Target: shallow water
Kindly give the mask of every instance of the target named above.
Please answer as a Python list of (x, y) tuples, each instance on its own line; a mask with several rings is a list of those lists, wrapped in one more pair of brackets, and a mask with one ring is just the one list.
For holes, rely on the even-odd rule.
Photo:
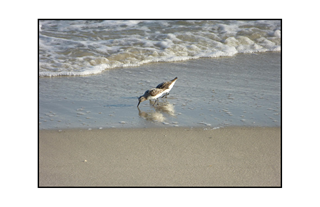
[[(86, 128), (86, 129), (120, 127), (150, 127), (199, 126), (211, 128), (229, 126), (280, 126), (281, 122), (281, 52), (268, 52), (268, 53), (240, 54), (231, 57), (217, 58), (202, 58), (183, 62), (146, 64), (138, 67), (121, 68), (106, 70), (97, 75), (68, 77), (39, 78), (39, 129)], [(161, 82), (170, 80), (175, 77), (179, 77), (169, 96), (160, 100), (158, 105), (153, 105), (148, 101), (142, 102), (137, 109), (137, 97), (143, 94), (146, 90), (156, 86)]]

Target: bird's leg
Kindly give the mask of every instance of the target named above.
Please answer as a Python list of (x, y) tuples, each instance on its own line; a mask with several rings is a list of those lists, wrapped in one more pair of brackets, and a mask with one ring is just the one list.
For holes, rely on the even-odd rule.
[(153, 105), (154, 106), (157, 101), (157, 99), (156, 99)]

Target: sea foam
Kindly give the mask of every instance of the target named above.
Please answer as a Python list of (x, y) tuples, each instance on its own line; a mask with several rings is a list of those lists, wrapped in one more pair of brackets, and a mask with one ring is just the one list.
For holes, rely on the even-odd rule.
[(98, 21), (94, 20), (88, 21), (64, 21), (47, 20), (39, 22), (39, 77), (52, 76), (81, 76), (98, 74), (107, 69), (126, 67), (136, 67), (147, 63), (164, 62), (184, 61), (206, 57), (213, 58), (217, 58), (225, 56), (233, 56), (239, 53), (250, 53), (274, 51), (278, 52), (281, 51), (281, 21), (277, 20), (243, 21), (212, 20), (212, 21), (197, 20), (187, 21), (153, 20), (114, 20)]

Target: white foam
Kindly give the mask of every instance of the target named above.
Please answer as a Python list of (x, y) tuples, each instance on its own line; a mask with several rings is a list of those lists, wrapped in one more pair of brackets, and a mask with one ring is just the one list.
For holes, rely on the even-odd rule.
[[(98, 74), (107, 69), (122, 67), (135, 67), (143, 64), (157, 62), (164, 62), (183, 61), (205, 57), (216, 58), (227, 56), (233, 56), (239, 53), (249, 53), (273, 51), (281, 51), (281, 26), (280, 21), (271, 20), (261, 21), (204, 21), (200, 20), (190, 21), (185, 21), (185, 24), (181, 24), (181, 21), (168, 21), (164, 20), (158, 21), (138, 21), (134, 20), (126, 21), (119, 20), (95, 21), (58, 21), (51, 20), (47, 21), (40, 21), (39, 26), (39, 70), (39, 76), (78, 76)], [(46, 33), (42, 33), (45, 29)]]
[(101, 73), (104, 70), (111, 67), (107, 64), (100, 64), (102, 65), (93, 66), (89, 67), (86, 69), (82, 71), (76, 72), (70, 71), (52, 72), (39, 72), (39, 76), (42, 77), (46, 77), (63, 76), (81, 76), (97, 74)]
[(211, 124), (204, 122), (200, 122), (197, 124), (202, 124), (207, 126), (211, 126)]
[(278, 38), (281, 38), (281, 31), (279, 30), (275, 30), (274, 34), (273, 35)]

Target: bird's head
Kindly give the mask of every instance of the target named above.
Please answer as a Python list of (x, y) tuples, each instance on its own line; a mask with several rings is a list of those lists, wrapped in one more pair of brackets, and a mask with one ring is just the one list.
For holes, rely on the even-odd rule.
[(138, 99), (139, 102), (138, 103), (137, 108), (140, 104), (140, 103), (147, 100), (144, 96), (140, 96)]

